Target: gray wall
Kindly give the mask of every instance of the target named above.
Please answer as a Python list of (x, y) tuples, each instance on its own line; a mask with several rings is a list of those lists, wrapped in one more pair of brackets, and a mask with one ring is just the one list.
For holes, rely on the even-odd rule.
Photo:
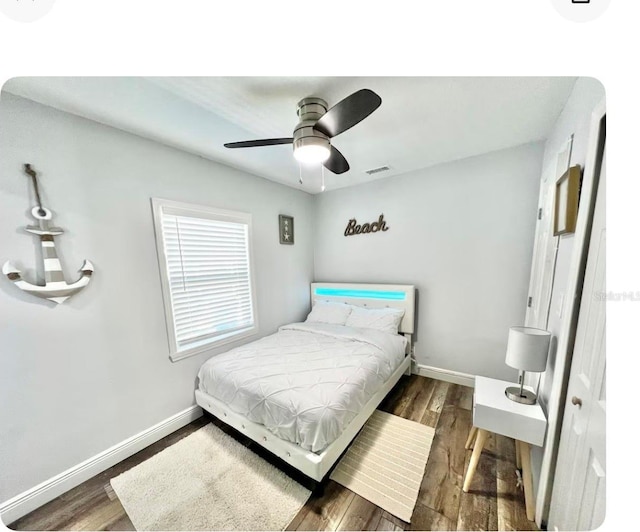
[[(24, 100), (4, 93), (0, 105), (0, 263), (10, 259), (32, 280), (38, 255), (37, 239), (21, 229), (34, 222), (27, 214), (34, 202), (29, 182), (22, 172), (22, 164), (29, 161), (41, 174), (44, 204), (55, 212), (55, 223), (67, 231), (56, 242), (68, 280), (78, 278), (77, 270), (87, 257), (97, 268), (90, 286), (61, 306), (27, 296), (5, 279), (0, 279), (0, 430), (0, 502), (8, 499), (194, 404), (193, 389), (198, 368), (215, 350), (174, 363), (168, 358), (168, 347), (152, 221), (150, 201), (151, 196), (252, 212), (260, 336), (275, 331), (280, 324), (301, 320), (309, 309), (309, 285), (313, 277), (313, 198), (304, 193), (123, 132)], [(278, 217), (281, 213), (295, 216), (296, 245), (286, 247), (278, 243)]]
[[(508, 326), (524, 324), (524, 320), (531, 263), (543, 145), (536, 143), (445, 164), (411, 173), (404, 176), (322, 194), (316, 200), (315, 275), (317, 281), (352, 281), (415, 284), (419, 291), (416, 358), (419, 364), (466, 373), (506, 379), (515, 378), (516, 372), (504, 364)], [(390, 228), (388, 232), (344, 237), (343, 233), (349, 218), (356, 218), (359, 223), (375, 221), (382, 212)]]

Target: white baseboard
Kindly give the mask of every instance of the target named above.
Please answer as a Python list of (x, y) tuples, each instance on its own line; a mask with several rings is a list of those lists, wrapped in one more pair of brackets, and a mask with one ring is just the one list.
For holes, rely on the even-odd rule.
[(420, 364), (414, 364), (413, 373), (423, 376), (435, 379), (471, 387), (475, 387), (475, 376), (470, 374), (428, 366)]
[(202, 416), (203, 412), (199, 406), (194, 405), (163, 421), (127, 439), (67, 470), (16, 496), (0, 505), (0, 519), (7, 525), (82, 483), (125, 459)]

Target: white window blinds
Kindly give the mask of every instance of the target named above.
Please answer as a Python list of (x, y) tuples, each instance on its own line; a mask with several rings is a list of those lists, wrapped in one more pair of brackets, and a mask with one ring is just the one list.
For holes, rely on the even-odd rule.
[(250, 218), (247, 214), (213, 210), (181, 209), (172, 203), (163, 201), (156, 213), (156, 226), (160, 222), (165, 268), (165, 299), (170, 301), (168, 320), (171, 324), (172, 352), (181, 353), (219, 342), (255, 329), (253, 292), (250, 262)]

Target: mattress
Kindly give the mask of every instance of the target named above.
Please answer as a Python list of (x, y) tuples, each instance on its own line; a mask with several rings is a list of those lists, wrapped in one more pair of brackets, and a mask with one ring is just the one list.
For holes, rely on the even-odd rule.
[(227, 404), (230, 409), (252, 421), (263, 425), (279, 438), (295, 443), (308, 450), (319, 453), (337, 438), (368, 401), (392, 375), (404, 359), (407, 342), (405, 337), (380, 331), (320, 323), (296, 323), (281, 327), (277, 333), (213, 357), (203, 364), (198, 373), (199, 390)]

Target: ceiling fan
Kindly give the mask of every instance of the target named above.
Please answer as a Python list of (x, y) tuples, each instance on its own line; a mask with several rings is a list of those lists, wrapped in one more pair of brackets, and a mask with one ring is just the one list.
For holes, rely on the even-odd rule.
[(354, 126), (374, 112), (381, 104), (382, 100), (376, 93), (368, 89), (362, 89), (345, 98), (329, 109), (326, 102), (322, 99), (314, 97), (303, 98), (297, 105), (297, 114), (300, 120), (295, 127), (291, 138), (278, 138), (236, 142), (224, 144), (225, 148), (241, 148), (293, 144), (294, 157), (302, 163), (321, 163), (328, 169), (336, 174), (341, 174), (349, 170), (349, 164), (340, 151), (331, 144), (331, 139)]

